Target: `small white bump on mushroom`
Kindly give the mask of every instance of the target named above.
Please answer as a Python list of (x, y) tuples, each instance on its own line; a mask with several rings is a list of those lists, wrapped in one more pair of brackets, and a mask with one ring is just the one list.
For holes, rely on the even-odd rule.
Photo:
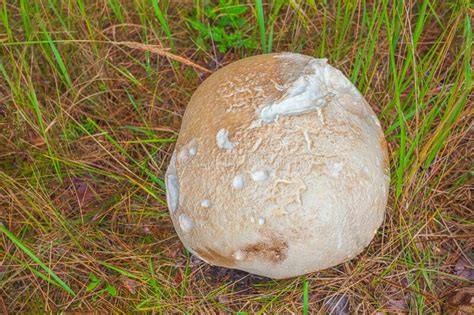
[(369, 168), (367, 166), (363, 166), (362, 169), (362, 170), (365, 175), (369, 175), (370, 171), (369, 173)]
[(166, 196), (167, 202), (169, 206), (170, 212), (173, 213), (177, 210), (179, 203), (179, 196), (180, 190), (178, 178), (176, 174), (176, 163), (177, 155), (175, 150), (172, 155), (168, 169), (165, 175)]
[(191, 219), (186, 215), (185, 214), (181, 214), (179, 217), (179, 223), (181, 228), (185, 233), (189, 232), (192, 228), (193, 227), (193, 223)]
[(229, 132), (227, 129), (223, 128), (219, 130), (216, 135), (217, 146), (222, 149), (230, 150), (234, 149), (234, 148), (236, 144), (228, 140)]
[(258, 224), (261, 225), (265, 224), (265, 219), (261, 217), (258, 219)]
[(374, 123), (379, 127), (381, 127), (381, 125), (377, 117), (378, 116), (372, 115), (371, 118)]
[(190, 155), (193, 156), (195, 156), (197, 153), (197, 148), (195, 147), (191, 147), (190, 149), (189, 147), (189, 151), (188, 149)]
[(200, 207), (207, 208), (211, 207), (211, 203), (210, 200), (206, 199), (205, 199), (203, 200), (202, 200), (200, 204), (202, 206)]
[(337, 163), (332, 164), (330, 168), (330, 172), (331, 176), (336, 177), (338, 176), (343, 169), (344, 164), (340, 162), (335, 162)]
[(250, 221), (251, 223), (255, 223), (255, 218), (254, 217), (250, 217)]
[(233, 178), (232, 185), (235, 189), (242, 189), (244, 187), (245, 183), (245, 181), (243, 175), (239, 175), (241, 174), (237, 175)]
[(198, 144), (196, 139), (193, 139), (180, 149), (177, 156), (177, 158), (180, 162), (184, 163), (188, 162), (191, 158), (197, 154), (197, 148)]
[(251, 177), (253, 181), (257, 182), (261, 182), (266, 180), (268, 179), (270, 174), (269, 173), (267, 170), (256, 170), (251, 173)]
[(245, 260), (246, 257), (246, 253), (243, 251), (239, 249), (240, 250), (235, 251), (235, 253), (233, 255), (234, 258), (239, 261)]
[(179, 185), (178, 180), (176, 175), (171, 174), (166, 177), (166, 182), (167, 194), (168, 204), (172, 214), (175, 212), (177, 208), (179, 200)]

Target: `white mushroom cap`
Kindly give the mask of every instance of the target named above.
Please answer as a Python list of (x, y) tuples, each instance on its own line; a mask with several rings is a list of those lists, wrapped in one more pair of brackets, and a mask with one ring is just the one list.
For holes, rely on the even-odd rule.
[(213, 74), (196, 90), (187, 108), (173, 156), (166, 175), (167, 198), (174, 226), (181, 240), (191, 252), (211, 264), (244, 270), (256, 274), (280, 279), (299, 275), (337, 265), (360, 253), (369, 243), (383, 220), (389, 188), (389, 169), (386, 143), (376, 115), (351, 82), (338, 70), (327, 64), (326, 60), (292, 53), (257, 55), (232, 63)]

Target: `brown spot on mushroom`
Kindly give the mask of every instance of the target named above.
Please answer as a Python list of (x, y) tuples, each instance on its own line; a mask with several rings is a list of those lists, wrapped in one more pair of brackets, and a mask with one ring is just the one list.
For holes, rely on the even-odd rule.
[(389, 169), (389, 160), (387, 143), (385, 139), (384, 135), (381, 131), (378, 138), (381, 149), (382, 147), (383, 159), (383, 166), (385, 170)]
[(288, 246), (287, 242), (283, 240), (277, 238), (273, 238), (266, 241), (259, 242), (254, 244), (248, 245), (242, 249), (250, 259), (253, 257), (258, 257), (262, 259), (270, 261), (276, 264), (283, 261), (287, 258)]
[(197, 254), (197, 255), (201, 257), (208, 262), (212, 264), (218, 265), (220, 266), (231, 267), (235, 265), (235, 261), (234, 257), (230, 256), (225, 256), (221, 254), (217, 251), (211, 248), (207, 247), (203, 248), (199, 248), (194, 250)]

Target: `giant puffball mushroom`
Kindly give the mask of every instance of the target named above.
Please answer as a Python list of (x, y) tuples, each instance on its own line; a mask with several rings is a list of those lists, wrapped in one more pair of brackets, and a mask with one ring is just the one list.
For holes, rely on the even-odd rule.
[(174, 152), (166, 174), (167, 198), (172, 220), (179, 237), (190, 252), (210, 264), (243, 270), (255, 274), (279, 279), (292, 277), (330, 267), (350, 259), (361, 252), (370, 242), (383, 220), (389, 187), (389, 168), (386, 144), (380, 124), (372, 109), (351, 82), (338, 70), (328, 64), (326, 59), (317, 59), (296, 53), (280, 53), (255, 56), (229, 64), (213, 74), (201, 84), (192, 97), (186, 110)]

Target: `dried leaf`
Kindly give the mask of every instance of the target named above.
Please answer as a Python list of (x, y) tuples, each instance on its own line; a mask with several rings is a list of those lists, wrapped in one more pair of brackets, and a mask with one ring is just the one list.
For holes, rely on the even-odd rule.
[[(385, 309), (390, 313), (401, 314), (408, 314), (408, 306), (409, 294), (405, 293), (405, 291), (399, 287), (390, 287), (387, 296), (387, 300), (385, 304)], [(399, 280), (402, 287), (408, 287), (408, 281), (405, 277)]]
[(474, 314), (474, 287), (465, 287), (457, 290), (454, 294), (450, 296), (447, 302), (447, 308), (451, 311), (456, 311), (458, 312), (453, 314)]
[(225, 304), (229, 302), (229, 297), (226, 295), (218, 295), (217, 297), (217, 301), (222, 304)]
[(94, 200), (94, 194), (92, 190), (84, 179), (77, 177), (73, 177), (72, 180), (71, 180), (74, 186), (77, 196), (79, 204), (82, 207), (86, 206), (89, 203), (93, 200)]
[(175, 242), (175, 243), (165, 249), (164, 250), (164, 255), (169, 258), (176, 258), (180, 253), (182, 249), (182, 246), (180, 242)]
[(389, 298), (385, 306), (388, 311), (397, 313), (398, 314), (403, 314), (408, 313), (408, 310), (407, 303), (406, 299), (399, 299)]
[(120, 279), (124, 286), (131, 294), (135, 294), (138, 287), (141, 286), (141, 283), (124, 276), (121, 276)]
[(459, 258), (455, 266), (454, 270), (454, 274), (458, 276), (466, 279), (472, 281), (474, 280), (474, 270), (472, 264), (464, 257), (460, 257), (462, 258)]

